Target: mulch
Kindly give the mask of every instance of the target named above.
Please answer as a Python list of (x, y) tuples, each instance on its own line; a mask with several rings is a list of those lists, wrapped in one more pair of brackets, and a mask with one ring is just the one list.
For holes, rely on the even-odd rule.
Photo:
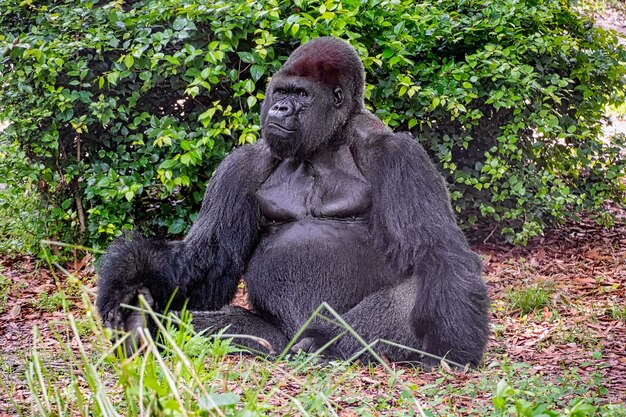
[[(617, 216), (622, 220), (613, 228), (604, 228), (587, 219), (576, 223), (570, 223), (546, 232), (545, 236), (531, 240), (526, 247), (513, 246), (500, 243), (482, 243), (474, 248), (483, 256), (485, 276), (493, 302), (492, 321), (495, 330), (485, 359), (485, 364), (505, 360), (527, 363), (537, 373), (554, 381), (572, 367), (578, 367), (582, 378), (591, 378), (599, 372), (607, 389), (606, 401), (623, 401), (626, 395), (626, 319), (610, 313), (616, 307), (624, 310), (626, 303), (626, 216), (624, 211)], [(40, 293), (52, 294), (59, 287), (66, 288), (68, 279), (61, 273), (54, 273), (31, 256), (0, 255), (0, 273), (11, 281), (11, 290), (0, 316), (0, 353), (4, 373), (13, 360), (17, 366), (23, 363), (32, 346), (34, 325), (39, 327), (44, 348), (53, 355), (58, 346), (53, 335), (55, 323), (63, 320), (66, 314), (58, 311), (42, 312), (33, 305)], [(511, 292), (539, 283), (551, 289), (551, 304), (540, 311), (524, 314), (511, 308), (508, 297)], [(91, 256), (66, 267), (95, 295), (95, 275)], [(16, 393), (16, 401), (28, 402), (28, 390), (23, 381)], [(421, 373), (418, 386), (438, 379), (438, 373)], [(80, 313), (85, 308), (77, 294), (72, 299), (72, 310)], [(453, 383), (463, 384), (479, 377), (459, 374)], [(1, 410), (11, 409), (7, 399), (0, 399), (0, 416), (4, 416)], [(459, 402), (470, 404), (475, 400), (460, 398)], [(369, 383), (364, 380), (359, 383), (365, 386)]]

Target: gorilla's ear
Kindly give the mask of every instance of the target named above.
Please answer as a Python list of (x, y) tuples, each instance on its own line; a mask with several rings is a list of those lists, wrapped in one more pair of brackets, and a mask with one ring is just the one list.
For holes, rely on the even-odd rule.
[(344, 95), (343, 91), (340, 87), (336, 87), (333, 91), (333, 96), (334, 106), (337, 108), (341, 107), (343, 103), (344, 99)]

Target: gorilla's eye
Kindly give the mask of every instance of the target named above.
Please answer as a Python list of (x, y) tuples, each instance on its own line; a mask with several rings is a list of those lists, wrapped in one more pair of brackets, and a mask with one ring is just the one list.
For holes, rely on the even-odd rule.
[(306, 91), (304, 90), (298, 90), (298, 92), (297, 92), (300, 97), (307, 97), (308, 95)]

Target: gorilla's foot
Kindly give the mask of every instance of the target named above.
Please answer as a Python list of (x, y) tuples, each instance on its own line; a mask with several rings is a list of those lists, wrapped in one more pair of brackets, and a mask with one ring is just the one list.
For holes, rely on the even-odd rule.
[(297, 353), (301, 351), (308, 353), (314, 353), (320, 351), (321, 356), (324, 358), (324, 361), (337, 360), (335, 359), (344, 360), (348, 358), (334, 346), (334, 344), (328, 344), (333, 338), (316, 329), (309, 329), (305, 331), (296, 344), (291, 347), (291, 353)]
[(288, 339), (285, 336), (277, 327), (265, 320), (255, 313), (240, 307), (232, 306), (227, 306), (217, 311), (191, 311), (192, 315), (192, 324), (197, 331), (201, 331), (209, 333), (215, 333), (221, 329), (226, 329), (227, 334), (232, 337), (236, 344), (246, 347), (253, 351), (272, 356), (281, 352), (288, 343)]

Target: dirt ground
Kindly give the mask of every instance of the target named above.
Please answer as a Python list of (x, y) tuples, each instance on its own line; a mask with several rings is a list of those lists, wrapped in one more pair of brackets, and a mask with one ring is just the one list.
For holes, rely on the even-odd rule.
[[(493, 302), (492, 313), (493, 332), (486, 357), (485, 364), (507, 359), (514, 362), (527, 364), (548, 380), (555, 380), (569, 368), (574, 366), (585, 371), (601, 372), (607, 392), (607, 401), (622, 401), (626, 396), (626, 257), (626, 211), (620, 210), (617, 214), (622, 223), (607, 230), (590, 221), (568, 224), (534, 240), (526, 248), (497, 244), (481, 244), (475, 247), (484, 259), (485, 276)], [(20, 256), (1, 256), (2, 275), (10, 280), (11, 291), (7, 296), (4, 310), (0, 316), (0, 332), (2, 339), (0, 354), (4, 367), (13, 360), (15, 367), (21, 366), (32, 345), (32, 327), (37, 324), (41, 330), (44, 347), (52, 352), (58, 348), (53, 336), (54, 325), (48, 323), (62, 321), (64, 314), (58, 311), (42, 311), (41, 303), (36, 301), (42, 293), (53, 294), (58, 286), (49, 269), (37, 266), (34, 258)], [(525, 314), (514, 306), (512, 295), (537, 286), (548, 289), (549, 301), (541, 310)], [(68, 267), (94, 293), (95, 280), (91, 258), (88, 257)], [(28, 391), (25, 385), (18, 392), (19, 401), (28, 402)], [(419, 385), (438, 377), (437, 373), (421, 375)], [(72, 298), (77, 315), (84, 307), (77, 296)], [(10, 405), (0, 399), (0, 410)], [(59, 279), (57, 284), (68, 287), (64, 279)], [(463, 384), (470, 376), (461, 378), (456, 383)], [(599, 352), (597, 358), (593, 358), (592, 352)]]

